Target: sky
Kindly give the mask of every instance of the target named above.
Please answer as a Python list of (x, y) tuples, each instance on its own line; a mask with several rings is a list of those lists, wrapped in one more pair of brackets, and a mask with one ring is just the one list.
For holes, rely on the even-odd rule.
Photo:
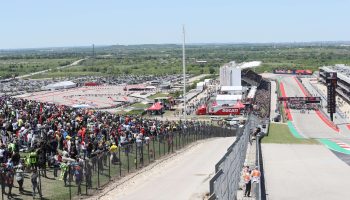
[(0, 49), (76, 46), (128, 44), (149, 44), (182, 43), (182, 25), (185, 25), (186, 33), (186, 42), (191, 43), (238, 43), (247, 42), (251, 43), (280, 42), (336, 41), (350, 41), (350, 31), (350, 0), (172, 0), (58, 0), (0, 0)]

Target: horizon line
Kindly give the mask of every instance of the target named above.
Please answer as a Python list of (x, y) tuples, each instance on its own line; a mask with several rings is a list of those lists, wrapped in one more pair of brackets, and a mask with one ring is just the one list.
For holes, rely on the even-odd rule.
[[(338, 44), (343, 43), (350, 44), (350, 39), (349, 41), (345, 40), (346, 41), (340, 40), (326, 40), (322, 41), (309, 41), (277, 42), (210, 42), (204, 43), (206, 42), (187, 43), (187, 45), (248, 45), (252, 45), (257, 44), (262, 45), (275, 44), (273, 45), (286, 44), (323, 44), (321, 43), (330, 44)], [(93, 44), (92, 42), (90, 45), (65, 46), (55, 46), (29, 47), (7, 48), (0, 48), (0, 51), (6, 51), (25, 50), (29, 50), (50, 49), (71, 48), (86, 48), (91, 47)], [(119, 43), (115, 44), (94, 44), (94, 46), (97, 47), (101, 47), (122, 46), (132, 46), (151, 45), (177, 45), (181, 46), (183, 44), (179, 43), (144, 43), (126, 44)]]

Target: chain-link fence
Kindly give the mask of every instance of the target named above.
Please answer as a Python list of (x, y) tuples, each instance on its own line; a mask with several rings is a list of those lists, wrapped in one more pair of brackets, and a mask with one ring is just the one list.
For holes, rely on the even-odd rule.
[(250, 140), (251, 133), (252, 133), (254, 128), (258, 125), (258, 119), (254, 115), (250, 115), (244, 127), (240, 127), (237, 132), (237, 136), (236, 140), (228, 149), (226, 153), (220, 161), (216, 164), (215, 169), (215, 175), (210, 181), (210, 199), (212, 200), (216, 199), (225, 200), (229, 200), (236, 199), (237, 191), (239, 187), (239, 183), (242, 170), (246, 156), (247, 146)]
[(84, 157), (82, 154), (80, 159), (75, 160), (68, 158), (64, 159), (64, 162), (53, 164), (48, 162), (43, 166), (24, 166), (20, 169), (15, 167), (11, 168), (4, 168), (0, 173), (0, 178), (2, 189), (2, 199), (6, 199), (10, 198), (17, 199), (71, 199), (78, 195), (83, 196), (89, 196), (94, 194), (112, 181), (117, 180), (144, 167), (161, 158), (189, 145), (191, 143), (196, 141), (213, 137), (228, 137), (236, 136), (237, 129), (231, 129), (208, 125), (201, 125), (199, 126), (193, 126), (177, 131), (169, 131), (164, 134), (150, 135), (140, 140), (133, 140), (118, 146), (114, 151), (108, 150), (96, 150), (91, 155)]

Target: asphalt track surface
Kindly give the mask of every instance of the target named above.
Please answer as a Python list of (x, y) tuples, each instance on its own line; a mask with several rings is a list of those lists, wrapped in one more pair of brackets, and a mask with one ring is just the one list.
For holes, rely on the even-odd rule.
[[(341, 137), (340, 134), (333, 129), (329, 126), (317, 115), (315, 111), (311, 111), (308, 113), (302, 113), (298, 110), (289, 109), (293, 117), (293, 123), (302, 134), (307, 137), (312, 138), (337, 138)], [(304, 97), (304, 94), (298, 85), (294, 77), (283, 77), (281, 80), (284, 86), (287, 96), (292, 97), (296, 96), (300, 97)]]
[(296, 200), (300, 199), (311, 200), (340, 200), (349, 199), (350, 195), (349, 185), (350, 175), (349, 171), (350, 167), (329, 150), (322, 145), (297, 145), (275, 144), (263, 144), (262, 149), (264, 160), (265, 184), (269, 200)]
[[(303, 145), (281, 144), (263, 144), (262, 149), (264, 161), (265, 183), (269, 200), (282, 200), (306, 199), (311, 200), (336, 199), (348, 199), (350, 195), (349, 185), (350, 175), (346, 172), (350, 170), (349, 161), (349, 155), (329, 150), (325, 145)], [(303, 136), (309, 138), (335, 140), (349, 144), (349, 134), (336, 131), (331, 127), (314, 111), (304, 113), (300, 113), (300, 111), (291, 109), (292, 121), (299, 133)], [(293, 76), (286, 76), (272, 75), (272, 77), (280, 80), (284, 87), (286, 96), (306, 96), (296, 81)]]
[(134, 200), (138, 199), (147, 200), (183, 200), (202, 199), (205, 194), (209, 192), (209, 182), (214, 173), (214, 166), (221, 158), (225, 153), (227, 149), (234, 141), (234, 137), (229, 137), (225, 138), (214, 138), (203, 141), (180, 154), (158, 165), (150, 170), (140, 174), (127, 182), (126, 185), (122, 185), (107, 193), (99, 199), (108, 200), (122, 199), (123, 200)]
[[(300, 111), (291, 109), (290, 111), (293, 117), (293, 123), (299, 132), (304, 136), (308, 138), (313, 138), (318, 139), (322, 138), (329, 139), (334, 139), (340, 142), (346, 143), (346, 144), (350, 145), (350, 132), (347, 130), (337, 131), (333, 127), (329, 125), (330, 121), (325, 119), (320, 112), (316, 113), (315, 111), (312, 111), (304, 113), (300, 113)], [(290, 77), (281, 77), (281, 81), (284, 85), (285, 90), (287, 96), (302, 96), (300, 97), (306, 96), (298, 84), (294, 77), (288, 76)]]

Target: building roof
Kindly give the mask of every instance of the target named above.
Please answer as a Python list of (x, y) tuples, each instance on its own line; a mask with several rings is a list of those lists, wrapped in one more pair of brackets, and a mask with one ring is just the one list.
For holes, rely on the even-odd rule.
[(163, 107), (160, 102), (157, 102), (152, 105), (152, 106), (147, 109), (147, 110), (152, 111), (157, 111), (162, 109)]
[(217, 101), (231, 101), (229, 100), (233, 101), (240, 100), (242, 99), (242, 95), (217, 95), (216, 100)]
[(46, 88), (53, 88), (64, 87), (76, 85), (74, 82), (70, 81), (61, 81), (63, 82), (59, 82), (47, 85)]
[(327, 72), (337, 72), (337, 77), (342, 80), (350, 84), (350, 77), (349, 79), (350, 73), (350, 66), (343, 65), (337, 64), (339, 65), (331, 66), (324, 66), (320, 68)]
[(250, 90), (247, 96), (247, 98), (251, 99), (254, 98), (255, 94), (257, 90), (257, 87), (255, 86), (253, 86)]
[(244, 88), (242, 86), (221, 86), (221, 91), (240, 91)]
[(197, 86), (204, 86), (205, 83), (203, 82), (199, 82), (198, 81)]

